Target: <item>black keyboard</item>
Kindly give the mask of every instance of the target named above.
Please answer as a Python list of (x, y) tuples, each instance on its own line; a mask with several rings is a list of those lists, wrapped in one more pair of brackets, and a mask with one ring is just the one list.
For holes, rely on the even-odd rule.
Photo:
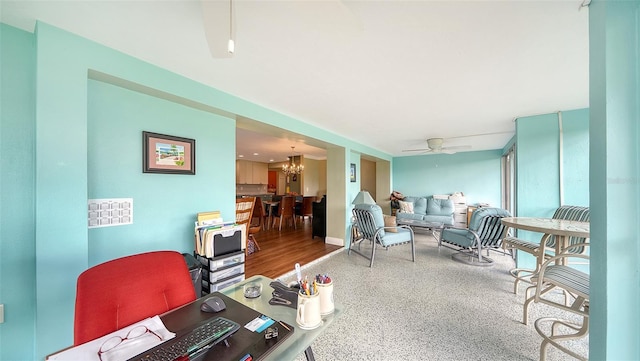
[(222, 317), (217, 317), (203, 321), (191, 331), (179, 337), (167, 341), (129, 360), (162, 361), (172, 361), (187, 355), (189, 360), (199, 359), (199, 356), (203, 356), (211, 347), (225, 340), (239, 329), (240, 325), (235, 322)]

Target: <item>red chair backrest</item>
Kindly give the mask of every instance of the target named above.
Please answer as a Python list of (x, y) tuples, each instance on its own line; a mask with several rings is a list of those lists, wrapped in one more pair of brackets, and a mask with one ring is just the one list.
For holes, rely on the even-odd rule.
[(78, 276), (75, 309), (74, 332), (74, 345), (78, 345), (100, 337), (149, 317), (161, 314), (190, 302), (196, 299), (195, 290), (183, 255), (174, 251), (156, 251), (119, 258), (91, 267)]

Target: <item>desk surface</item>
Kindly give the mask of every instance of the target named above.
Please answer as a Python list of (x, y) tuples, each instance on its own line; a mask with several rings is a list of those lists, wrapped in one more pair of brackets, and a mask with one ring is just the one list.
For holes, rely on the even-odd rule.
[[(269, 285), (273, 280), (264, 276), (258, 275), (250, 278), (242, 282), (229, 287), (221, 291), (221, 293), (259, 312), (268, 316), (275, 320), (279, 320), (295, 327), (295, 332), (269, 353), (265, 360), (292, 360), (305, 351), (322, 332), (342, 313), (343, 309), (339, 303), (335, 303), (335, 309), (333, 313), (322, 317), (323, 321), (321, 326), (313, 330), (304, 330), (299, 328), (296, 323), (296, 309), (278, 305), (271, 305), (267, 302), (271, 299), (273, 288)], [(244, 297), (244, 292), (243, 285), (252, 282), (258, 282), (262, 284), (262, 295), (254, 299), (248, 299)]]
[(502, 218), (502, 222), (505, 226), (536, 232), (561, 236), (572, 236), (586, 238), (590, 238), (590, 223), (588, 222), (575, 221), (547, 218), (519, 217), (507, 217)]

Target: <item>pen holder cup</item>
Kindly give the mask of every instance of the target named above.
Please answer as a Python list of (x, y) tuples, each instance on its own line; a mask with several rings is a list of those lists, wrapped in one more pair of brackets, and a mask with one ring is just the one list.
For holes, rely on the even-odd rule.
[(321, 283), (316, 283), (317, 288), (320, 299), (320, 314), (324, 316), (330, 314), (334, 311), (334, 295), (333, 282), (323, 284)]
[(312, 295), (308, 295), (301, 291), (298, 295), (296, 318), (296, 322), (301, 329), (309, 330), (319, 327), (322, 323), (320, 312), (320, 296), (318, 292)]

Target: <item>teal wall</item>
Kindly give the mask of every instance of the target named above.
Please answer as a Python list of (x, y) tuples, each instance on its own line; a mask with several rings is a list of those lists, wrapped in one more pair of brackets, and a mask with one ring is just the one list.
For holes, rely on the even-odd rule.
[[(72, 344), (75, 285), (78, 275), (92, 265), (118, 256), (159, 249), (191, 251), (191, 231), (195, 213), (205, 210), (219, 209), (225, 219), (233, 219), (235, 211), (235, 116), (242, 116), (313, 137), (342, 149), (391, 161), (389, 155), (334, 134), (172, 73), (43, 23), (38, 22), (35, 35), (2, 25), (2, 124), (2, 189), (1, 267), (0, 302), (5, 304), (6, 322), (0, 326), (0, 359), (41, 359), (48, 354)], [(196, 176), (143, 174), (141, 159), (143, 130), (196, 139)], [(134, 198), (134, 224), (88, 230), (87, 225), (87, 198)], [(343, 190), (339, 190), (341, 218), (346, 217), (348, 179), (339, 171)], [(346, 229), (341, 226), (327, 231), (337, 238), (345, 238)], [(339, 162), (347, 168), (344, 156)]]
[[(91, 162), (88, 141), (93, 124), (86, 118), (93, 105), (87, 104), (97, 90), (89, 90), (88, 70), (92, 69), (186, 99), (279, 126), (360, 152), (391, 161), (389, 156), (325, 131), (202, 85), (43, 24), (39, 24), (37, 36), (0, 25), (1, 108), (0, 113), (0, 198), (0, 297), (5, 306), (5, 323), (0, 326), (0, 360), (42, 359), (46, 354), (71, 344), (75, 279), (90, 263), (90, 238), (101, 242), (110, 237), (88, 232), (86, 228), (86, 200), (93, 189), (88, 180), (94, 173), (88, 166)], [(640, 326), (637, 307), (640, 290), (638, 233), (632, 225), (638, 224), (640, 199), (637, 120), (640, 114), (639, 71), (640, 16), (637, 1), (593, 1), (590, 6), (590, 168), (589, 184), (592, 221), (591, 300), (590, 358), (594, 360), (640, 360)], [(224, 178), (211, 180), (211, 186), (227, 190), (230, 195), (210, 196), (226, 218), (233, 213), (234, 184)], [(402, 158), (393, 158), (393, 188), (403, 191), (398, 183), (404, 176), (396, 164)], [(122, 184), (121, 188), (108, 190), (110, 194), (124, 194), (128, 185)], [(419, 188), (409, 191), (429, 194), (437, 191)], [(199, 189), (188, 194), (194, 198), (203, 194)], [(437, 193), (452, 191), (440, 188)], [(145, 207), (136, 203), (136, 210)]]
[(35, 57), (35, 42), (33, 34), (28, 33), (0, 24), (0, 199), (0, 300), (5, 306), (5, 323), (0, 325), (0, 360), (19, 360), (32, 354), (34, 345), (28, 341), (32, 339), (35, 325), (35, 225), (34, 221), (35, 209), (35, 194), (33, 186), (35, 179), (34, 137), (35, 131), (35, 76), (33, 72)]
[(638, 306), (640, 295), (640, 249), (638, 237), (638, 226), (640, 219), (640, 163), (639, 156), (640, 131), (638, 123), (640, 116), (640, 1), (609, 1), (593, 0), (589, 8), (590, 46), (590, 160), (591, 246), (590, 343), (590, 360), (640, 360), (640, 313)]
[[(122, 256), (151, 250), (172, 249), (190, 253), (193, 249), (193, 221), (197, 212), (219, 209), (217, 199), (222, 199), (229, 189), (213, 185), (234, 182), (235, 174), (222, 169), (235, 169), (235, 138), (227, 135), (235, 133), (235, 122), (228, 118), (91, 79), (88, 84), (88, 169), (88, 198), (134, 198), (134, 223), (130, 225), (89, 229), (89, 266)], [(196, 139), (196, 176), (142, 173), (142, 130)], [(198, 194), (194, 194), (193, 190), (203, 190)]]
[[(516, 171), (517, 175), (516, 194), (516, 215), (524, 217), (551, 217), (559, 205), (589, 206), (589, 109), (561, 111), (563, 140), (562, 145), (562, 180), (560, 176), (560, 131), (557, 113), (518, 118), (516, 122)], [(529, 253), (518, 252), (518, 267), (531, 269), (535, 268), (536, 260)], [(542, 235), (533, 232), (517, 231), (518, 237), (538, 242)], [(562, 205), (560, 199), (561, 188), (565, 199)]]
[(452, 154), (437, 154), (394, 158), (392, 171), (393, 189), (409, 196), (426, 196), (436, 194), (449, 194), (460, 191), (466, 195), (468, 204), (487, 203), (495, 207), (501, 207), (501, 150), (493, 150), (489, 151), (463, 152)]

